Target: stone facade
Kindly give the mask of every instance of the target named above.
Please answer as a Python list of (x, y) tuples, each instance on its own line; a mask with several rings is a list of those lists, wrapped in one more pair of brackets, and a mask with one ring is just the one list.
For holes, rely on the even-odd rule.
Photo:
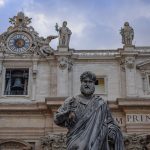
[[(150, 121), (150, 47), (138, 47), (131, 45), (125, 45), (121, 48), (110, 50), (77, 50), (66, 47), (58, 46), (57, 51), (50, 47), (50, 41), (58, 36), (48, 36), (47, 38), (39, 37), (38, 33), (28, 24), (31, 22), (31, 18), (25, 17), (22, 12), (11, 18), (12, 27), (11, 25), (8, 30), (0, 35), (0, 116), (0, 149), (4, 150), (13, 149), (17, 150), (26, 149), (39, 150), (46, 149), (46, 144), (48, 143), (50, 149), (52, 137), (54, 137), (62, 142), (63, 139), (61, 134), (57, 136), (58, 133), (66, 133), (66, 130), (55, 125), (53, 121), (53, 116), (57, 109), (64, 101), (69, 96), (80, 94), (80, 75), (85, 71), (91, 71), (95, 73), (98, 78), (104, 78), (103, 91), (97, 90), (96, 94), (101, 95), (108, 104), (116, 121), (120, 126), (126, 138), (125, 139), (127, 150), (133, 149), (130, 145), (134, 145), (134, 142), (140, 140), (139, 136), (143, 138), (146, 144), (141, 143), (139, 147), (135, 149), (139, 149), (145, 148), (149, 149)], [(29, 72), (27, 91), (28, 89), (27, 95), (11, 95), (5, 94), (6, 86), (6, 72), (9, 68), (13, 70), (17, 68), (18, 69), (28, 68)], [(135, 132), (137, 134), (138, 138), (133, 140)], [(26, 48), (23, 47), (22, 42), (25, 42)]]

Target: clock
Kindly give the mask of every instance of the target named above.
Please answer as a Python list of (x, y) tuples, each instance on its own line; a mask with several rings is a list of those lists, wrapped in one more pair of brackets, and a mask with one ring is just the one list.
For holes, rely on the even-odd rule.
[(17, 54), (21, 53), (24, 53), (30, 49), (31, 45), (31, 38), (27, 33), (21, 32), (17, 32), (16, 34), (16, 32), (12, 34), (8, 37), (7, 42), (7, 46), (10, 51), (14, 53), (19, 53)]

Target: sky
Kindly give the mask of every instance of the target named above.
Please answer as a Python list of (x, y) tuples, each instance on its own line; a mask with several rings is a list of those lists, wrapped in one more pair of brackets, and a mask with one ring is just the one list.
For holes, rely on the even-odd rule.
[[(32, 19), (31, 27), (32, 25), (37, 32), (38, 32), (40, 36), (46, 37), (50, 35), (59, 35), (55, 30), (55, 25), (57, 22), (60, 27), (63, 21), (67, 21), (67, 26), (72, 32), (70, 43), (69, 47), (78, 50), (82, 50), (89, 49), (87, 50), (106, 49), (115, 49), (123, 47), (121, 40), (120, 30), (123, 25), (127, 20), (134, 30), (135, 35), (134, 36), (133, 44), (137, 46), (150, 46), (150, 0), (0, 0), (0, 33), (5, 32), (10, 25), (9, 18), (15, 16), (18, 12), (23, 11), (27, 17), (33, 18)], [(52, 48), (56, 49), (58, 44), (58, 39), (54, 39), (51, 43)]]

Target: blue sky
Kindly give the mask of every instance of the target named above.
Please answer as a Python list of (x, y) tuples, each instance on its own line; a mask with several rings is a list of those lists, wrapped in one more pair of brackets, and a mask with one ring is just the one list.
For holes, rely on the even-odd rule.
[[(47, 37), (49, 35), (58, 35), (54, 27), (57, 21), (60, 27), (62, 23), (65, 19), (68, 23), (68, 27), (72, 30), (72, 34), (70, 44), (70, 48), (79, 49), (114, 49), (122, 47), (121, 40), (120, 29), (123, 25), (125, 21), (128, 21), (133, 28), (135, 33), (135, 37), (133, 43), (137, 46), (150, 46), (150, 0), (0, 0), (0, 33), (5, 32), (10, 25), (9, 22), (9, 18), (15, 16), (18, 12), (23, 10), (26, 15), (32, 18), (32, 22), (31, 24), (39, 34), (41, 36)], [(56, 39), (50, 44), (53, 48), (57, 47), (58, 40)]]

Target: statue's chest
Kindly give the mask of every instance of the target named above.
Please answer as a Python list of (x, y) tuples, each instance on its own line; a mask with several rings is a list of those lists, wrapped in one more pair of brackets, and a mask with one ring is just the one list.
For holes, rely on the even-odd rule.
[(62, 33), (67, 33), (67, 28), (62, 28)]
[(84, 115), (85, 112), (85, 108), (87, 112), (86, 106), (87, 108), (87, 105), (83, 104), (78, 102), (76, 106), (75, 113), (76, 113), (76, 117), (79, 119), (82, 115)]

